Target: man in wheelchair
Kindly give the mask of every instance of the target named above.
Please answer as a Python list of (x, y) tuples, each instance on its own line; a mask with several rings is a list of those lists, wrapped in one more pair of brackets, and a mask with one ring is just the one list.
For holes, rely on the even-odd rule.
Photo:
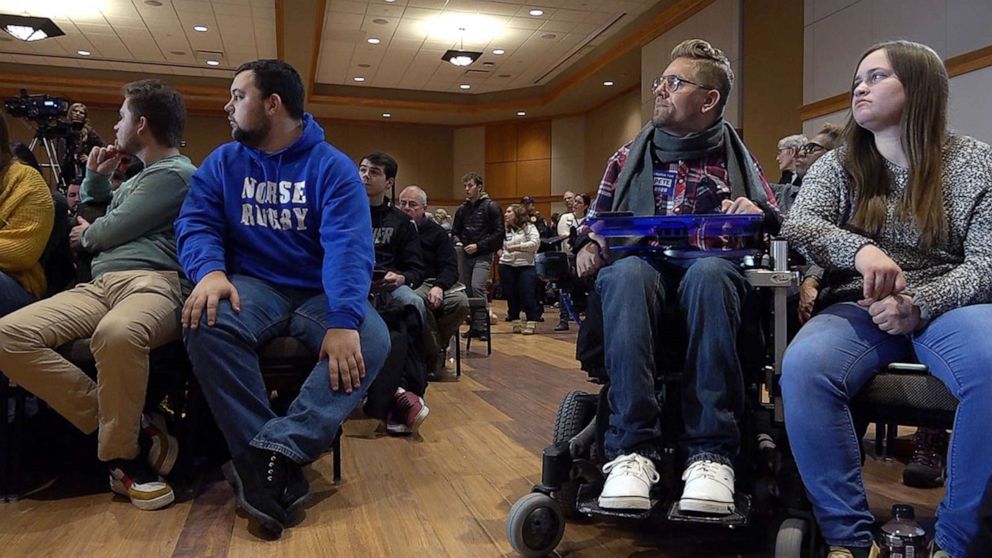
[[(604, 361), (609, 379), (609, 419), (604, 441), (606, 480), (598, 502), (603, 509), (644, 510), (651, 508), (650, 491), (659, 480), (658, 470), (661, 408), (656, 397), (655, 371), (669, 363), (657, 362), (654, 341), (674, 336), (673, 322), (664, 320), (664, 309), (675, 309), (685, 325), (686, 347), (680, 396), (684, 431), (681, 441), (685, 456), (684, 488), (678, 504), (679, 511), (720, 517), (734, 512), (734, 461), (742, 441), (738, 421), (744, 410), (744, 382), (736, 347), (742, 312), (752, 290), (739, 264), (705, 252), (722, 250), (718, 243), (699, 241), (692, 247), (704, 256), (690, 259), (620, 257), (630, 246), (617, 246), (584, 226), (577, 241), (577, 271), (582, 277), (595, 277), (595, 290), (602, 302)], [(687, 40), (674, 48), (669, 65), (653, 85), (655, 100), (652, 122), (610, 159), (589, 217), (608, 212), (627, 212), (637, 216), (704, 214), (762, 214), (765, 230), (775, 230), (780, 222), (773, 195), (762, 172), (730, 124), (723, 120), (723, 110), (733, 82), (733, 73), (724, 54), (703, 40)]]

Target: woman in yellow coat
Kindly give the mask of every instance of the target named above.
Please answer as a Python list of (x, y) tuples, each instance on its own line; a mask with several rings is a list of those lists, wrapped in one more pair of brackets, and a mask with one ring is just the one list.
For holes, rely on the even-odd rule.
[(0, 317), (38, 299), (46, 290), (45, 276), (39, 260), (51, 233), (54, 217), (52, 196), (45, 181), (36, 170), (19, 162), (12, 156), (6, 124), (0, 117)]

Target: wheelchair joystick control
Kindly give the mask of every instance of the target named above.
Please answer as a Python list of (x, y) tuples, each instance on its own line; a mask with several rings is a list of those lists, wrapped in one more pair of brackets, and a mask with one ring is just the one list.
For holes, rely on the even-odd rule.
[(878, 542), (881, 558), (922, 558), (925, 554), (925, 532), (916, 521), (914, 508), (907, 504), (896, 504), (892, 506), (892, 517), (881, 529)]

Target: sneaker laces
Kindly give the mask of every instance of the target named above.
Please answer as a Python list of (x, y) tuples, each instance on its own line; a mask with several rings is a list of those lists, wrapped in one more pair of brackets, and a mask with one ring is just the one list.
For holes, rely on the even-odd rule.
[(701, 460), (693, 463), (687, 467), (682, 476), (682, 480), (685, 481), (691, 477), (696, 478), (703, 478), (724, 484), (730, 483), (729, 486), (733, 487), (733, 478), (727, 478), (725, 470), (728, 466), (722, 465), (713, 461)]
[(658, 483), (661, 478), (652, 461), (636, 453), (618, 456), (603, 467), (604, 474), (611, 474), (615, 470), (617, 475), (633, 475), (638, 477), (645, 478), (652, 484)]

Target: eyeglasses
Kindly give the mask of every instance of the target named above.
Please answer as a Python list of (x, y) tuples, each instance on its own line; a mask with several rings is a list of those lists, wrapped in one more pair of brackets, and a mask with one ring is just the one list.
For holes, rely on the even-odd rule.
[(809, 154), (827, 150), (827, 148), (821, 145), (814, 142), (809, 142), (801, 147), (799, 150), (799, 153), (804, 154)]
[(656, 78), (653, 82), (651, 92), (655, 95), (660, 86), (664, 83), (668, 92), (673, 93), (677, 91), (683, 83), (693, 85), (702, 89), (711, 90), (712, 88), (680, 77), (675, 75), (667, 75)]
[(398, 206), (402, 208), (406, 208), (415, 209), (421, 207), (421, 205), (419, 202), (412, 200), (399, 200)]

